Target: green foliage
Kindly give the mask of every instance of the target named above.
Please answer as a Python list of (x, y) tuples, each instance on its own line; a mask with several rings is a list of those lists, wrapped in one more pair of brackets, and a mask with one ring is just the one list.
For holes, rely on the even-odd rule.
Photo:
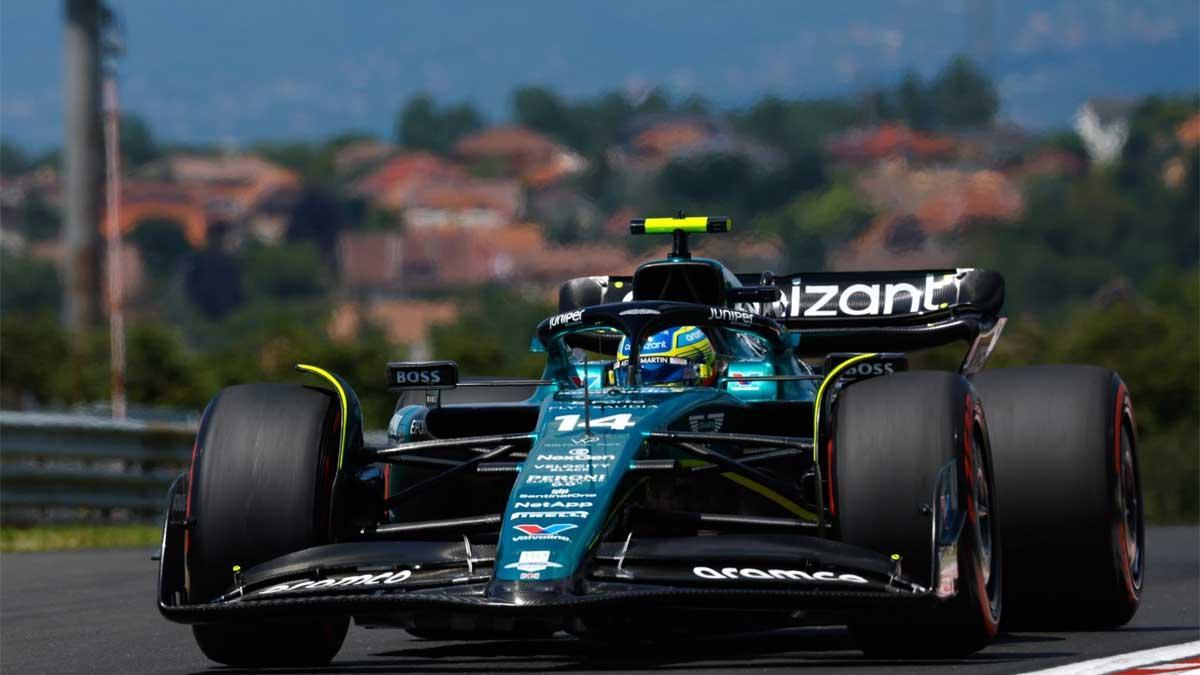
[(215, 389), (216, 378), (211, 370), (199, 366), (197, 357), (188, 350), (179, 331), (162, 323), (150, 322), (136, 322), (130, 326), (126, 338), (127, 367), (126, 380), (127, 397), (130, 401), (161, 406), (199, 409), (204, 405)]
[[(69, 351), (66, 337), (59, 327), (56, 316), (50, 312), (24, 313), (15, 311), (6, 307), (0, 318), (0, 374), (0, 407), (20, 409), (24, 407), (52, 402), (58, 397), (61, 387), (55, 365), (65, 363)], [(0, 289), (7, 288), (6, 282)]]
[(434, 327), (431, 332), (432, 351), (440, 358), (452, 359), (458, 362), (462, 373), (467, 376), (492, 375), (535, 377), (540, 375), (545, 363), (545, 355), (529, 353), (529, 346), (536, 324), (553, 312), (553, 306), (540, 300), (525, 297), (499, 287), (488, 287), (466, 298), (460, 306), (459, 320), (452, 324)]
[[(237, 337), (224, 346), (210, 351), (202, 359), (203, 366), (212, 374), (215, 381), (210, 396), (220, 387), (255, 381), (281, 381), (323, 386), (320, 382), (295, 370), (295, 364), (304, 363), (316, 365), (341, 375), (355, 386), (364, 410), (364, 423), (369, 430), (386, 425), (396, 398), (387, 392), (383, 376), (384, 364), (390, 360), (403, 360), (405, 351), (389, 343), (381, 331), (368, 327), (350, 342), (337, 342), (329, 340), (323, 329), (327, 316), (325, 312), (297, 313), (257, 307), (252, 317), (247, 314), (236, 316), (225, 328)], [(246, 326), (245, 321), (253, 321), (253, 327)]]
[(332, 285), (331, 273), (314, 245), (306, 242), (276, 246), (248, 245), (244, 251), (242, 267), (244, 271), (243, 281), (249, 294), (266, 296), (274, 299), (283, 300), (315, 296), (327, 292)]
[(1155, 522), (1195, 522), (1199, 517), (1200, 453), (1197, 446), (1200, 415), (1200, 337), (1195, 330), (1200, 318), (1200, 272), (1194, 269), (1185, 273), (1176, 272), (1158, 281), (1153, 297), (1134, 296), (1105, 307), (1081, 306), (1043, 321), (1026, 314), (1012, 322), (990, 363), (992, 367), (1046, 363), (1085, 363), (1111, 368), (1121, 375), (1133, 397), (1139, 432), (1140, 462), (1147, 518)]
[(160, 157), (162, 153), (154, 138), (150, 128), (143, 118), (135, 114), (127, 113), (120, 116), (120, 147), (123, 165), (126, 170), (137, 168)]
[(778, 235), (784, 243), (787, 257), (793, 270), (819, 270), (825, 268), (826, 254), (856, 237), (866, 228), (874, 214), (861, 197), (846, 183), (836, 183), (823, 191), (812, 191), (805, 193), (788, 205), (759, 222), (760, 229)]
[(216, 245), (212, 245), (192, 258), (185, 280), (186, 298), (208, 318), (218, 318), (226, 315), (241, 304), (244, 298), (243, 269), (239, 261)]
[(842, 99), (788, 100), (768, 95), (743, 112), (731, 113), (730, 118), (736, 130), (782, 151), (792, 158), (808, 156), (818, 149), (823, 139), (832, 134), (854, 125), (859, 121), (860, 112), (852, 102)]
[(54, 264), (25, 257), (20, 257), (5, 253), (0, 253), (0, 310), (6, 314), (14, 312), (32, 312), (43, 311), (57, 313), (61, 300), (61, 284)]
[(7, 176), (13, 176), (27, 171), (32, 165), (31, 159), (21, 147), (7, 139), (0, 139), (0, 175)]
[(138, 223), (128, 237), (136, 245), (148, 271), (155, 279), (165, 279), (178, 269), (183, 260), (191, 253), (192, 249), (185, 236), (183, 225), (174, 220), (158, 218), (152, 218)]
[(470, 104), (462, 103), (447, 106), (439, 109), (430, 96), (422, 94), (414, 97), (408, 102), (398, 116), (396, 123), (396, 139), (399, 144), (407, 148), (428, 150), (439, 154), (447, 154), (461, 137), (478, 130), (483, 126), (483, 119)]
[(46, 200), (39, 190), (34, 190), (29, 193), (21, 207), (20, 226), (25, 235), (32, 241), (43, 241), (53, 239), (57, 237), (61, 228), (61, 215)]
[(938, 125), (945, 128), (958, 129), (985, 126), (991, 122), (999, 108), (998, 96), (989, 78), (975, 67), (967, 57), (957, 56), (943, 69), (932, 83), (930, 94)]
[(328, 185), (333, 182), (335, 174), (335, 157), (340, 138), (325, 144), (296, 142), (292, 143), (259, 143), (252, 146), (251, 151), (270, 161), (295, 171), (309, 184)]
[(897, 105), (898, 116), (913, 129), (926, 130), (933, 126), (936, 114), (932, 94), (927, 88), (919, 73), (910, 70), (905, 75), (896, 91)]

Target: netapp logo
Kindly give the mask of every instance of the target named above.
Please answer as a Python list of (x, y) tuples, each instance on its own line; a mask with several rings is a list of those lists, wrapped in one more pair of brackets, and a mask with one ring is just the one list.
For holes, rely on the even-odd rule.
[(548, 501), (526, 502), (519, 501), (514, 503), (514, 508), (550, 509), (559, 508), (569, 509), (588, 508), (592, 507), (593, 503), (589, 501)]
[(713, 580), (740, 579), (767, 580), (782, 580), (820, 582), (840, 582), (858, 584), (865, 584), (870, 583), (865, 578), (852, 574), (837, 574), (827, 571), (820, 571), (811, 573), (795, 570), (769, 569), (764, 571), (756, 568), (747, 568), (725, 567), (719, 570), (709, 567), (698, 566), (693, 568), (694, 575), (701, 578)]
[(584, 519), (589, 516), (589, 512), (585, 511), (571, 511), (535, 512), (524, 511), (520, 512), (514, 512), (509, 520), (528, 519), (542, 519), (546, 518), (559, 519), (564, 519), (577, 518)]
[(341, 577), (333, 577), (316, 581), (309, 580), (275, 585), (262, 590), (258, 594), (262, 595), (302, 590), (307, 591), (329, 588), (337, 588), (359, 586), (391, 585), (406, 581), (413, 573), (409, 570), (403, 570), (398, 572), (387, 572), (373, 575), (369, 574)]

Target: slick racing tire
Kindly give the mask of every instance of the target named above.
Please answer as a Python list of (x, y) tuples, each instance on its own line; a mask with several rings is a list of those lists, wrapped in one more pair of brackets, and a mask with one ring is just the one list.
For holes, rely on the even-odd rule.
[[(232, 587), (234, 565), (244, 570), (275, 557), (331, 541), (333, 484), (337, 461), (340, 406), (335, 405), (332, 395), (319, 389), (283, 384), (248, 384), (222, 389), (210, 404), (201, 423), (193, 460), (186, 553), (189, 602), (207, 603)], [(293, 665), (324, 665), (340, 650), (349, 620), (339, 619), (246, 624), (205, 624), (192, 627), (198, 645), (209, 659), (232, 666)]]
[(1144, 570), (1145, 548), (1134, 414), (1129, 394), (1119, 376), (1111, 370), (1089, 366), (1041, 366), (985, 371), (972, 378), (989, 416), (997, 484), (1004, 509), (997, 517), (1004, 543), (1006, 628), (1105, 629), (1127, 624), (1139, 606)]
[(916, 370), (867, 380), (849, 385), (836, 401), (833, 476), (836, 486), (834, 509), (841, 537), (846, 542), (900, 558), (902, 575), (926, 587), (935, 589), (940, 581), (933, 574), (935, 491), (941, 486), (956, 497), (962, 525), (957, 542), (957, 580), (953, 596), (915, 610), (896, 609), (857, 617), (849, 627), (858, 646), (870, 657), (959, 658), (984, 648), (996, 634), (1001, 614), (1002, 580), (994, 485), (986, 426), (981, 405), (970, 384), (958, 374)]

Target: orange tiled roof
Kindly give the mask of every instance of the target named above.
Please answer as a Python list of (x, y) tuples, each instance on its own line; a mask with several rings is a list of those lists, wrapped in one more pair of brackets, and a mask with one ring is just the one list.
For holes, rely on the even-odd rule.
[(548, 137), (535, 131), (519, 126), (501, 126), (492, 128), (464, 137), (455, 145), (454, 152), (459, 155), (473, 158), (496, 157), (523, 157), (541, 155), (551, 155), (557, 151), (558, 145)]
[(653, 156), (671, 155), (680, 150), (695, 146), (703, 143), (712, 137), (712, 132), (706, 124), (690, 120), (675, 120), (655, 125), (637, 135), (632, 142), (633, 147), (640, 153)]
[(399, 155), (387, 161), (354, 184), (354, 191), (377, 201), (388, 207), (398, 209), (407, 205), (407, 200), (421, 188), (433, 182), (462, 179), (465, 175), (462, 169), (436, 156), (426, 152), (413, 152)]
[(1179, 143), (1186, 148), (1194, 147), (1200, 144), (1200, 113), (1197, 113), (1180, 124), (1176, 131), (1176, 137)]

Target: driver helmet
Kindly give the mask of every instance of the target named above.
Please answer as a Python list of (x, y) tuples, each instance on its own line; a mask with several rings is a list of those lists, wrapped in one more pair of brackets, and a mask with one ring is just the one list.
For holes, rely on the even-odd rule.
[[(677, 386), (694, 385), (710, 386), (716, 381), (716, 352), (710, 340), (703, 330), (695, 326), (682, 326), (667, 329), (656, 333), (646, 339), (640, 350), (641, 380), (642, 385), (673, 385)], [(627, 337), (623, 337), (618, 347), (617, 360), (614, 366), (615, 380), (619, 386), (628, 384), (630, 345)]]

